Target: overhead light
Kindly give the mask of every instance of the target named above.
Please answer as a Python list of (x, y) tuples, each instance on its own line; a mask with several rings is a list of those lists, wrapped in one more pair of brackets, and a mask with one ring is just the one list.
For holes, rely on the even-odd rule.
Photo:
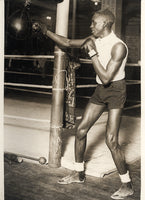
[(94, 4), (95, 5), (97, 6), (100, 2), (101, 4), (101, 0), (91, 0)]
[(46, 18), (47, 20), (51, 20), (51, 16), (47, 16)]

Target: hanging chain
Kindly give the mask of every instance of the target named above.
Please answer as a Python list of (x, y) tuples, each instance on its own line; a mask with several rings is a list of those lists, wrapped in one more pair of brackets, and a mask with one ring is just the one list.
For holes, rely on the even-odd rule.
[(24, 6), (29, 9), (31, 4), (31, 0), (25, 0), (25, 2)]

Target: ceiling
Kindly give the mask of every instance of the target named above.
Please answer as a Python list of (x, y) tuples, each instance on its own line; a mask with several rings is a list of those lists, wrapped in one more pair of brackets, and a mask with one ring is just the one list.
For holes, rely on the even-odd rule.
[[(31, 15), (33, 16), (37, 15), (36, 14), (40, 16), (48, 14), (54, 12), (56, 13), (56, 6), (57, 4), (55, 0), (31, 0), (30, 11)], [(91, 13), (95, 10), (97, 9), (97, 8), (92, 1), (88, 0), (76, 0), (77, 4), (77, 10), (78, 15), (82, 16), (86, 16), (86, 12), (89, 15)], [(9, 13), (14, 12), (14, 10), (21, 9), (24, 7), (25, 0), (6, 0), (4, 1), (8, 4), (9, 2)], [(72, 14), (73, 8), (73, 0), (70, 0), (70, 15)], [(88, 12), (89, 9), (90, 12)]]

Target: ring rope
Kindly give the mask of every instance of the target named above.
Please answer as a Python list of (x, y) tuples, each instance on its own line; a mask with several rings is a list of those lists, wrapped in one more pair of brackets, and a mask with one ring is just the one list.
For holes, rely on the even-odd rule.
[[(90, 64), (92, 64), (92, 61), (89, 59), (85, 59), (81, 58), (79, 59), (81, 63)], [(126, 66), (133, 67), (140, 67), (140, 64), (136, 63), (126, 63)]]
[[(26, 75), (43, 76), (41, 75), (43, 74), (34, 73), (20, 72), (8, 71), (4, 71), (7, 73), (17, 74)], [(141, 81), (139, 80), (126, 80), (126, 84), (128, 85), (132, 85), (141, 84)], [(76, 79), (86, 79), (84, 80), (89, 79), (87, 80), (91, 79), (89, 80), (94, 80), (97, 78), (93, 77), (89, 78), (91, 77), (76, 77)], [(84, 88), (88, 86), (89, 85), (77, 85), (76, 88)], [(90, 87), (96, 87), (97, 84), (91, 84)], [(50, 75), (46, 74), (45, 76), (49, 77), (53, 77), (53, 75)]]
[(139, 104), (141, 101), (133, 100), (127, 100), (127, 102), (131, 102), (134, 103), (135, 102)]
[(29, 118), (20, 116), (8, 115), (5, 114), (4, 117), (6, 118), (17, 119), (26, 120), (39, 122), (43, 122), (50, 123), (50, 120), (39, 119), (33, 118)]
[[(31, 118), (19, 116), (11, 115), (6, 115), (5, 113), (4, 117), (6, 118), (15, 119), (25, 120), (39, 122), (43, 122), (50, 123), (50, 120), (46, 120), (42, 119)], [(138, 105), (135, 105), (124, 108), (124, 110), (128, 110), (133, 108), (137, 108), (141, 106), (141, 104), (136, 104)], [(62, 126), (51, 126), (51, 128), (62, 128)], [(76, 119), (78, 120), (82, 118), (82, 116), (78, 116)]]
[[(24, 75), (31, 75), (38, 76), (42, 76), (42, 73), (32, 73), (24, 72), (10, 71), (5, 71), (5, 73), (17, 74)], [(46, 75), (44, 76), (47, 76), (50, 77), (48, 76), (52, 77), (53, 75), (44, 74)]]
[(139, 80), (128, 80), (127, 79), (126, 84), (129, 85), (141, 84), (141, 81)]
[[(26, 75), (31, 75), (38, 76), (42, 76), (42, 73), (31, 73), (25, 72), (11, 71), (5, 71), (5, 73), (15, 74)], [(96, 77), (76, 77), (76, 79), (85, 79), (85, 80), (87, 79), (90, 80), (88, 79), (92, 80), (96, 80)], [(45, 76), (52, 77), (53, 77), (53, 75), (45, 74)]]
[[(28, 87), (39, 88), (48, 89), (52, 89), (52, 86), (40, 85), (27, 84), (17, 83), (7, 83), (9, 82), (3, 84), (6, 86), (8, 85), (11, 86)], [(20, 58), (49, 58), (54, 59), (54, 56), (46, 55), (33, 56), (29, 55), (5, 55), (5, 58), (15, 58), (13, 59)], [(52, 93), (30, 90), (14, 88), (6, 87), (10, 89), (25, 91), (30, 92), (32, 92), (44, 94), (52, 94)], [(139, 84), (142, 82), (139, 80), (127, 80), (127, 83), (125, 84), (130, 85)], [(95, 87), (98, 85), (96, 84), (91, 84), (89, 85), (77, 85), (76, 88), (86, 88)], [(30, 73), (16, 72), (10, 71), (6, 71), (6, 73), (12, 73), (32, 75), (40, 75), (42, 74)], [(81, 59), (79, 60), (83, 63), (91, 63), (91, 60), (87, 59)], [(131, 63), (127, 63), (126, 66), (140, 66), (139, 64)], [(53, 90), (60, 90), (62, 91), (66, 88), (53, 88)], [(140, 105), (141, 104), (133, 106), (127, 108), (130, 109), (137, 106), (138, 108)], [(77, 78), (81, 78), (95, 79), (95, 76), (94, 78), (86, 77), (79, 77)], [(91, 97), (85, 96), (77, 96), (80, 97), (85, 98), (89, 98)], [(56, 79), (58, 75), (57, 73), (55, 79)], [(65, 71), (66, 73), (66, 70), (63, 70), (60, 72)], [(53, 75), (49, 75), (47, 76), (51, 76)]]
[[(15, 83), (5, 82), (4, 85), (7, 86), (16, 86), (23, 87), (38, 88), (46, 89), (61, 90), (65, 90), (65, 88), (52, 88), (52, 86), (41, 85), (27, 84), (19, 83)], [(91, 84), (87, 85), (76, 85), (76, 88), (93, 88), (97, 86), (97, 84)], [(140, 81), (135, 80), (134, 82), (132, 81), (126, 83), (127, 85), (131, 85), (140, 84)]]
[[(51, 95), (52, 95), (52, 92), (37, 91), (36, 90), (24, 89), (18, 88), (8, 87), (6, 86), (7, 89), (15, 90), (20, 91), (28, 92), (40, 94)], [(90, 96), (83, 96), (77, 95), (76, 97), (80, 98), (89, 99), (90, 99)], [(140, 103), (140, 101), (132, 100), (127, 100), (127, 102), (133, 102)]]
[(28, 92), (39, 94), (52, 95), (52, 92), (36, 91), (36, 90), (25, 89), (19, 88), (10, 87), (6, 86), (7, 90), (8, 89), (19, 91)]
[[(20, 59), (26, 58), (24, 59), (31, 58), (37, 58), (35, 59), (40, 58), (44, 59), (42, 58), (54, 59), (54, 55), (4, 55), (4, 56), (6, 59), (11, 58), (15, 59), (22, 58)], [(79, 59), (81, 63), (91, 64), (93, 62), (89, 59), (85, 59), (81, 58)], [(140, 64), (136, 63), (126, 63), (126, 66), (135, 67), (140, 67)]]
[[(76, 88), (87, 88), (90, 87), (88, 88), (92, 87), (96, 87), (98, 85), (96, 84), (92, 84), (88, 85), (77, 85)], [(128, 82), (127, 80), (126, 84), (129, 85), (134, 85), (142, 83), (141, 82), (137, 80), (133, 81)]]
[(24, 87), (37, 88), (50, 89), (52, 89), (52, 86), (40, 85), (29, 84), (17, 83), (12, 83), (8, 82), (3, 84), (5, 85), (8, 86), (6, 85), (11, 86), (15, 86)]
[(29, 58), (37, 58), (35, 59), (39, 58), (37, 59), (41, 58), (44, 59), (42, 58), (47, 58), (54, 59), (54, 55), (4, 55), (4, 56), (6, 59), (9, 58), (17, 59), (18, 57), (18, 59), (21, 58), (19, 59), (23, 58), (21, 59), (26, 58), (26, 59)]
[[(9, 71), (5, 71), (5, 73), (19, 74), (24, 75), (29, 75), (42, 76), (42, 74), (34, 73), (21, 72)], [(128, 85), (135, 84), (139, 84), (142, 82), (139, 80), (126, 80), (126, 82)], [(76, 77), (76, 79), (85, 79), (86, 80), (87, 79), (94, 80), (97, 78), (93, 77)], [(50, 77), (48, 76), (53, 77), (53, 75), (51, 75), (45, 74), (47, 75), (45, 76), (47, 76)], [(80, 88), (79, 84), (77, 87)], [(82, 85), (83, 87), (86, 85)], [(92, 88), (92, 85), (91, 86)]]
[(136, 104), (138, 105), (135, 105), (124, 108), (124, 110), (129, 110), (133, 108), (136, 108), (141, 107), (141, 104)]

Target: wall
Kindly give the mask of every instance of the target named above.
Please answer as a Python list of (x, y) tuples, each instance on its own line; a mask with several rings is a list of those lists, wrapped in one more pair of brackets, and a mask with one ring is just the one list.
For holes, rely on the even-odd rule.
[(124, 40), (127, 44), (129, 49), (129, 53), (128, 62), (133, 63), (137, 63), (140, 58), (140, 26), (141, 22), (140, 15), (140, 4), (141, 4), (140, 0), (124, 0), (123, 7), (122, 27), (122, 36)]

